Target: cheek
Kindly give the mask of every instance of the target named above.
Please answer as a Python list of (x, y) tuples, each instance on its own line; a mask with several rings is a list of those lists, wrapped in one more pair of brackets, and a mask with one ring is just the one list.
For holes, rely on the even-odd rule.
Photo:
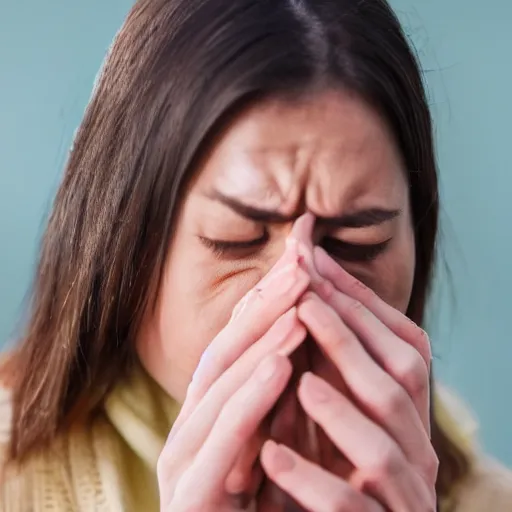
[(204, 249), (185, 251), (183, 244), (178, 251), (174, 251), (169, 259), (160, 296), (160, 304), (158, 313), (160, 337), (169, 356), (177, 354), (186, 361), (190, 371), (194, 370), (201, 355), (211, 341), (227, 323), (236, 304), (259, 279), (259, 273), (254, 269), (243, 269), (235, 263), (231, 264), (223, 263), (208, 255)]
[(387, 297), (383, 297), (388, 303), (404, 314), (407, 310), (411, 295), (412, 289), (414, 270), (414, 266), (408, 262), (403, 260), (400, 260), (394, 264), (392, 269), (389, 272), (390, 277), (387, 287), (386, 285)]
[(389, 304), (404, 314), (407, 310), (411, 296), (414, 277), (415, 259), (414, 240), (407, 240), (407, 243), (402, 244), (391, 251), (381, 260), (377, 274), (376, 292)]

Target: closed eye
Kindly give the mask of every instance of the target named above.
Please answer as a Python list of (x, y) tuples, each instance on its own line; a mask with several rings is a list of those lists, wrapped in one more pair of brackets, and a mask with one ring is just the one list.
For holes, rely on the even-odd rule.
[(256, 251), (265, 245), (269, 238), (269, 234), (266, 230), (261, 237), (255, 239), (240, 241), (217, 240), (199, 236), (200, 241), (218, 257), (234, 257), (241, 258), (250, 256)]
[(391, 240), (391, 239), (386, 240), (377, 244), (354, 244), (342, 241), (338, 239), (330, 237), (325, 237), (321, 244), (323, 248), (335, 258), (347, 262), (358, 262), (367, 263), (374, 260), (386, 250)]
[[(391, 239), (386, 240), (377, 244), (354, 244), (342, 241), (338, 239), (330, 237), (325, 237), (321, 243), (322, 247), (335, 258), (347, 262), (370, 262), (374, 260), (386, 250)], [(269, 236), (268, 231), (265, 231), (262, 236), (255, 239), (240, 241), (218, 240), (200, 236), (200, 241), (218, 257), (242, 258), (251, 256), (268, 242)]]

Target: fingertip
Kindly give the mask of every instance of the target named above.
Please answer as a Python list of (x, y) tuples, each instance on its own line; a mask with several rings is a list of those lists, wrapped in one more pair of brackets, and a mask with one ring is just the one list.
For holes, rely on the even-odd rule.
[(240, 496), (245, 494), (251, 486), (253, 478), (251, 472), (245, 471), (239, 467), (235, 467), (229, 474), (226, 480), (225, 488), (227, 493), (231, 495), (236, 495)]
[(281, 353), (277, 353), (276, 356), (278, 360), (278, 364), (282, 365), (283, 371), (287, 376), (287, 380), (291, 375), (293, 370), (293, 366), (290, 359), (287, 355)]
[(268, 355), (260, 362), (255, 371), (255, 376), (262, 384), (273, 380), (280, 379), (281, 374), (285, 374), (288, 379), (292, 371), (292, 366), (291, 362), (287, 356), (281, 353), (276, 352)]
[(272, 455), (278, 447), (277, 443), (271, 439), (267, 439), (264, 443), (261, 449), (260, 454), (260, 461), (263, 468), (267, 474), (267, 468), (271, 466)]
[(260, 457), (262, 466), (268, 476), (275, 475), (293, 470), (295, 466), (295, 460), (293, 452), (282, 444), (278, 444), (272, 440), (267, 440), (263, 446)]
[(296, 219), (292, 227), (291, 234), (290, 236), (295, 238), (301, 241), (311, 239), (313, 230), (315, 223), (315, 217), (311, 212), (306, 212)]
[(308, 371), (301, 375), (297, 388), (297, 392), (299, 400), (304, 407), (304, 397), (306, 397), (306, 402), (309, 397), (311, 387), (315, 386), (316, 382), (320, 379), (316, 375), (309, 371)]
[(324, 262), (329, 259), (328, 253), (325, 250), (325, 249), (320, 246), (316, 245), (313, 249), (313, 255), (315, 260), (315, 264), (318, 266), (319, 264)]
[[(307, 330), (303, 323), (299, 320), (297, 315), (296, 324), (286, 339), (280, 347), (278, 353), (287, 357), (289, 357), (303, 342), (306, 338), (307, 334)], [(291, 368), (291, 361), (290, 366)]]
[(329, 254), (325, 249), (319, 246), (315, 246), (313, 250), (313, 256), (316, 268), (319, 274), (323, 277), (328, 278), (331, 273), (335, 270), (342, 269), (341, 265), (335, 262)]
[(304, 304), (309, 301), (319, 300), (318, 299), (318, 295), (315, 291), (311, 290), (309, 290), (305, 292), (301, 298), (301, 300), (299, 303), (298, 307), (299, 309), (300, 305)]
[(319, 299), (318, 295), (314, 292), (308, 289), (301, 298), (297, 306), (297, 316), (299, 320), (303, 320), (305, 315), (307, 316), (309, 312), (314, 305)]
[(299, 388), (299, 390), (306, 385), (306, 387), (311, 378), (314, 378), (314, 376), (311, 371), (305, 371), (301, 376), (299, 380), (298, 390)]
[(292, 330), (296, 323), (298, 325), (297, 307), (295, 305), (281, 315), (276, 321), (274, 325), (278, 326), (283, 326), (284, 330), (289, 331), (287, 330)]

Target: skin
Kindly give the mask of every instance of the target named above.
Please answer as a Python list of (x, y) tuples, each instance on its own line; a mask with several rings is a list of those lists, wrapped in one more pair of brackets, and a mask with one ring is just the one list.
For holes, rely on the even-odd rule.
[[(312, 243), (319, 243), (325, 235), (355, 244), (376, 244), (392, 238), (387, 251), (373, 262), (339, 262), (386, 301), (403, 313), (406, 309), (411, 293), (415, 261), (407, 182), (399, 152), (385, 123), (367, 104), (347, 92), (326, 91), (293, 103), (275, 100), (259, 104), (241, 114), (224, 132), (205, 159), (185, 199), (170, 252), (156, 313), (144, 322), (137, 348), (141, 360), (148, 371), (171, 396), (183, 403), (188, 385), (202, 353), (228, 320), (235, 305), (245, 293), (265, 275), (283, 252), (286, 237), (290, 233), (294, 218), (306, 211), (325, 217), (333, 217), (369, 209), (401, 210), (400, 216), (376, 226), (337, 229), (319, 225), (312, 234)], [(245, 218), (212, 197), (217, 191), (253, 207), (276, 211), (292, 219), (288, 222), (258, 222)], [(252, 250), (241, 250), (225, 257), (217, 256), (201, 242), (200, 237), (233, 241), (249, 241), (261, 237), (266, 229), (269, 234), (269, 242)]]
[[(231, 493), (229, 481), (244, 464), (251, 475), (253, 460), (259, 457), (266, 476), (302, 507), (315, 512), (326, 510), (434, 510), (437, 460), (429, 438), (429, 385), (430, 345), (424, 332), (405, 317), (414, 275), (414, 244), (406, 176), (395, 142), (383, 120), (360, 99), (344, 91), (325, 91), (292, 103), (277, 99), (261, 103), (242, 113), (219, 137), (202, 164), (186, 196), (172, 246), (156, 312), (146, 319), (137, 347), (143, 365), (170, 395), (185, 403), (159, 460), (158, 471), (162, 510), (236, 511), (244, 508)], [(320, 427), (325, 438), (343, 455), (344, 471), (326, 463), (318, 465), (280, 443), (256, 441), (263, 422), (283, 394), (292, 373), (291, 355), (309, 333), (329, 367), (316, 367), (302, 376), (296, 396), (307, 416)], [(257, 244), (220, 253), (212, 249), (210, 240), (244, 243), (260, 240)], [(269, 512), (281, 509), (264, 493), (256, 504), (258, 510)], [(352, 245), (381, 247), (371, 258), (361, 258), (361, 249)], [(246, 207), (273, 212), (255, 220)], [(256, 484), (249, 480), (243, 492), (254, 493)], [(337, 256), (335, 260), (319, 247), (323, 245)], [(344, 243), (341, 253), (333, 239)], [(337, 218), (336, 224), (324, 218)]]

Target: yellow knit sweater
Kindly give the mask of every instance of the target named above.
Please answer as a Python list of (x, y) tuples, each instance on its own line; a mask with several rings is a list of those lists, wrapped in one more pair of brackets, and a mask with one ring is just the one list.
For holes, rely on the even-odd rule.
[[(11, 467), (5, 471), (4, 480), (0, 487), (0, 512), (150, 512), (159, 510), (158, 490), (155, 469), (158, 456), (164, 444), (168, 431), (180, 409), (142, 370), (136, 371), (130, 381), (118, 386), (106, 401), (104, 412), (89, 428), (71, 432), (54, 443), (51, 452), (32, 457), (18, 472)], [(450, 508), (458, 512), (512, 512), (512, 474), (495, 463), (475, 459), (472, 473), (450, 499)], [(457, 442), (467, 446), (474, 425), (466, 417), (461, 428), (454, 428), (454, 421), (447, 412), (457, 405), (448, 403), (448, 407), (440, 406), (438, 413), (441, 423), (450, 431)], [(9, 437), (10, 419), (10, 406), (9, 391), (0, 389), (0, 446), (5, 447)], [(447, 396), (443, 396), (444, 404), (451, 399)], [(457, 410), (459, 419), (463, 411)]]

